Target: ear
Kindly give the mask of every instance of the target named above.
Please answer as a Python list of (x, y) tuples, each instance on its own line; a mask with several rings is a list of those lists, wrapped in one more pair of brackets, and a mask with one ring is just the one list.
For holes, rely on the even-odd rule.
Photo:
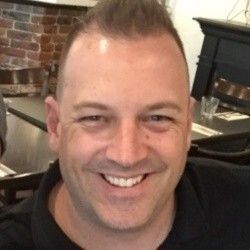
[(187, 130), (188, 128), (187, 144), (187, 152), (190, 148), (191, 144), (191, 140), (192, 126), (194, 110), (195, 105), (196, 101), (193, 97), (190, 96), (189, 99), (188, 115), (187, 119), (188, 125)]
[(53, 97), (49, 96), (45, 99), (46, 117), (47, 130), (49, 134), (49, 141), (50, 147), (54, 152), (58, 153), (59, 149), (60, 141), (59, 143), (60, 135), (60, 128), (59, 111), (59, 107), (58, 103)]

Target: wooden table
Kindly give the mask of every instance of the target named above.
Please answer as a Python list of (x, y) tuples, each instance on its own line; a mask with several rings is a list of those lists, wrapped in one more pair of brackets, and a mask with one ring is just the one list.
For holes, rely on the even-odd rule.
[[(223, 133), (220, 135), (212, 136), (210, 137), (203, 134), (192, 131), (192, 142), (197, 143), (201, 141), (208, 140), (206, 141), (212, 140), (215, 136), (217, 139), (222, 138), (232, 138), (245, 137), (243, 136), (250, 138), (250, 116), (246, 119), (239, 120), (229, 121), (219, 118), (215, 116), (211, 120), (202, 118), (200, 115), (200, 104), (201, 103), (197, 102), (195, 107), (194, 118), (194, 122), (207, 128), (209, 128)], [(230, 111), (230, 110), (220, 107), (219, 106), (218, 111), (219, 112), (225, 112)]]

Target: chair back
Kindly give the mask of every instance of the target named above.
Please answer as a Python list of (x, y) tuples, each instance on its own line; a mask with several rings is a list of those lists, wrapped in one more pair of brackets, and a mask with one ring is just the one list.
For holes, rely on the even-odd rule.
[(212, 86), (211, 92), (210, 94), (220, 99), (220, 106), (222, 106), (234, 110), (245, 113), (250, 114), (250, 86), (243, 85), (238, 83), (231, 82), (225, 79), (221, 78), (216, 78)]
[[(4, 206), (13, 204), (27, 197), (27, 192), (29, 196), (31, 194), (27, 191), (35, 191), (38, 187), (44, 172), (36, 172), (38, 173), (17, 174), (12, 176), (8, 176), (0, 178), (0, 191), (1, 189), (0, 197), (0, 201)], [(26, 191), (26, 193), (24, 192), (20, 195), (17, 193), (21, 191)]]
[(219, 160), (227, 162), (234, 163), (240, 165), (249, 165), (250, 167), (250, 148), (241, 151), (235, 152), (225, 152), (212, 150), (204, 148), (196, 144), (192, 144), (190, 149), (188, 153), (188, 156), (193, 157), (201, 157)]

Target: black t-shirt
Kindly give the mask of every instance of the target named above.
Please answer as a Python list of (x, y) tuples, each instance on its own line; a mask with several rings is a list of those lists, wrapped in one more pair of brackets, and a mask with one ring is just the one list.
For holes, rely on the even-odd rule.
[[(246, 167), (231, 165), (216, 161), (199, 158), (189, 159), (184, 173), (180, 181), (176, 190), (177, 204), (177, 209), (174, 224), (170, 233), (159, 249), (174, 250), (250, 250), (250, 199), (248, 198), (250, 193), (250, 166)], [(48, 195), (53, 187), (61, 178), (57, 161), (44, 176), (37, 192), (30, 198), (22, 202), (0, 216), (0, 250), (11, 250), (42, 249), (40, 250), (58, 249), (75, 250), (80, 248), (71, 241), (62, 231), (58, 226), (49, 212), (47, 207)]]

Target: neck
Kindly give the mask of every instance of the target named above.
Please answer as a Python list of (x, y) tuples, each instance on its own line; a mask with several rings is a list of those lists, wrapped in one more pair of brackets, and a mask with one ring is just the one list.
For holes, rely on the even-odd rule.
[(97, 249), (110, 250), (116, 248), (117, 250), (134, 249), (138, 250), (139, 249), (148, 250), (157, 249), (161, 243), (165, 240), (171, 230), (175, 214), (175, 206), (174, 195), (168, 200), (168, 204), (163, 208), (159, 212), (148, 224), (133, 230), (117, 230), (111, 229), (97, 225), (87, 218), (83, 217), (75, 208), (66, 187), (63, 183), (59, 183), (52, 191), (49, 197), (49, 209), (56, 222), (65, 234), (74, 242), (81, 247), (88, 250)]

